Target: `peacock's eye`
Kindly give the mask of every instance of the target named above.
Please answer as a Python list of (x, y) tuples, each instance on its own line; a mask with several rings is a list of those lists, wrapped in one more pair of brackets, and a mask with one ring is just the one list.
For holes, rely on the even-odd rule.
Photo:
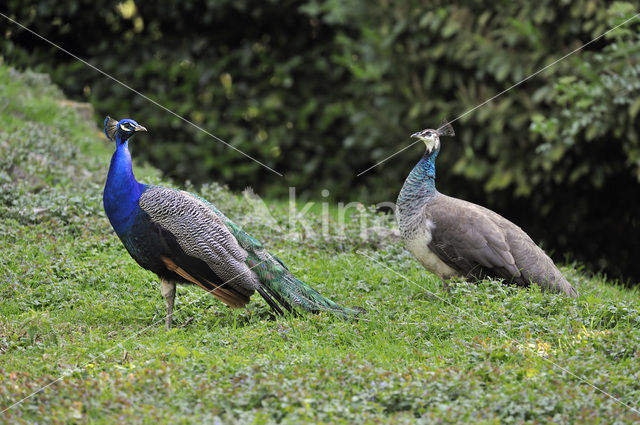
[(132, 129), (128, 123), (125, 123), (121, 125), (121, 128), (126, 131), (131, 131)]

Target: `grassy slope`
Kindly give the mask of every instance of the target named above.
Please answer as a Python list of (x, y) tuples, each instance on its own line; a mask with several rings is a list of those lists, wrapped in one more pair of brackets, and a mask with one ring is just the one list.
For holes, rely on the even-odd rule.
[[(477, 285), (458, 283), (449, 294), (400, 247), (392, 245), (377, 250), (356, 241), (316, 240), (293, 242), (271, 235), (255, 221), (245, 226), (288, 263), (297, 275), (344, 305), (360, 305), (370, 310), (367, 319), (352, 324), (322, 315), (271, 320), (266, 305), (256, 296), (247, 310), (231, 311), (197, 288), (180, 287), (177, 300), (177, 328), (167, 332), (163, 329), (164, 305), (155, 278), (132, 261), (110, 228), (101, 207), (101, 192), (111, 150), (97, 130), (80, 121), (73, 111), (56, 106), (61, 95), (37, 75), (14, 73), (2, 64), (0, 76), (0, 406), (7, 406), (64, 374), (70, 375), (0, 416), (2, 423), (194, 423), (235, 420), (246, 423), (297, 423), (313, 421), (328, 423), (438, 422), (515, 423), (599, 423), (603, 417), (629, 423), (640, 420), (640, 416), (551, 365), (545, 358), (571, 370), (634, 406), (640, 406), (640, 295), (566, 267), (564, 271), (582, 295), (578, 300), (509, 287), (490, 281)], [(215, 186), (205, 189), (205, 195), (233, 216), (242, 213), (235, 196)], [(152, 168), (136, 167), (138, 179), (160, 183), (161, 179)], [(413, 284), (358, 253), (357, 249), (419, 284)]]

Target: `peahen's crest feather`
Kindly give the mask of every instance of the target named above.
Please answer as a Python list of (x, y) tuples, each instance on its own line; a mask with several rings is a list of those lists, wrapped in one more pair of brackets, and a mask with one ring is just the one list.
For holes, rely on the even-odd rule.
[(443, 119), (440, 126), (437, 131), (438, 135), (441, 136), (455, 136), (455, 132), (451, 124), (445, 119)]
[(108, 115), (105, 119), (104, 124), (104, 131), (106, 135), (110, 140), (114, 140), (118, 125), (118, 121), (114, 119), (109, 116)]

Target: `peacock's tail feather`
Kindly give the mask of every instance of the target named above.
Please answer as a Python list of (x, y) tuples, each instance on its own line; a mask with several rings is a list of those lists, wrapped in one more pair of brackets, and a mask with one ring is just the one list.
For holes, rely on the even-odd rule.
[(274, 260), (272, 256), (264, 252), (266, 256), (261, 259), (251, 255), (247, 260), (248, 265), (257, 273), (264, 290), (259, 292), (271, 306), (276, 302), (287, 310), (292, 311), (291, 306), (312, 312), (320, 312), (324, 311), (339, 315), (344, 318), (350, 318), (361, 314), (365, 310), (343, 307), (325, 297), (306, 283), (298, 279), (278, 261)]

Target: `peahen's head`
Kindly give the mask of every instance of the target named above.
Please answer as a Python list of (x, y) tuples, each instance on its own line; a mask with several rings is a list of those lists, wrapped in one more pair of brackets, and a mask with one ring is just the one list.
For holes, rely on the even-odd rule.
[(425, 143), (426, 147), (427, 153), (431, 153), (435, 151), (439, 151), (440, 147), (440, 136), (454, 136), (455, 134), (453, 127), (448, 123), (445, 120), (442, 125), (437, 129), (426, 129), (415, 133), (411, 135), (411, 137), (420, 139)]
[(104, 122), (104, 132), (109, 139), (114, 141), (118, 140), (122, 143), (126, 142), (134, 133), (141, 131), (147, 131), (146, 128), (138, 124), (135, 120), (129, 119), (123, 119), (119, 121), (107, 116)]

